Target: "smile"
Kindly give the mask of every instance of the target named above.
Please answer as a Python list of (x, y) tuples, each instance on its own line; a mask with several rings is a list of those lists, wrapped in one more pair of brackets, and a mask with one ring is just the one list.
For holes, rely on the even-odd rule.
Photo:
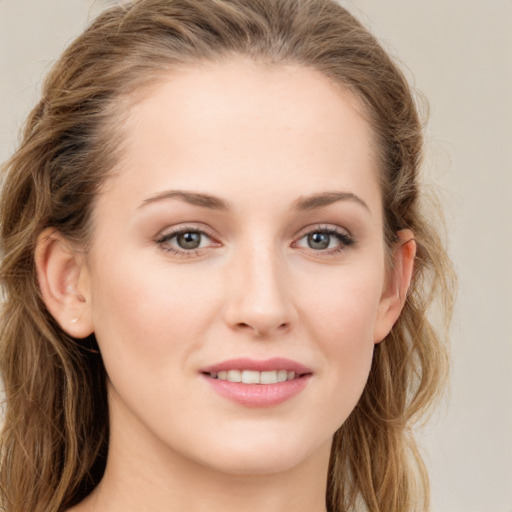
[(225, 361), (201, 370), (203, 377), (215, 392), (223, 398), (242, 406), (254, 408), (260, 408), (273, 407), (288, 401), (300, 394), (306, 389), (313, 375), (313, 370), (293, 360), (282, 358), (274, 358), (262, 361), (249, 358), (241, 358)]
[(249, 384), (260, 384), (264, 385), (280, 383), (293, 380), (296, 378), (296, 372), (284, 369), (280, 370), (261, 371), (249, 370), (233, 370), (214, 372), (210, 372), (208, 375), (212, 378), (231, 382)]

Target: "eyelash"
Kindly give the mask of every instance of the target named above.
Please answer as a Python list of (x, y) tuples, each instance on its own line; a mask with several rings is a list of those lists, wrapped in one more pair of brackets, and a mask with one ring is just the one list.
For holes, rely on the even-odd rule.
[[(185, 226), (163, 234), (155, 239), (156, 244), (164, 251), (175, 256), (186, 258), (193, 257), (199, 255), (201, 251), (209, 247), (200, 247), (189, 250), (183, 249), (178, 249), (170, 245), (170, 241), (179, 236), (188, 233), (198, 234), (202, 237), (204, 236), (211, 240), (215, 246), (221, 245), (212, 234), (201, 228), (190, 226)], [(339, 247), (316, 250), (311, 248), (307, 249), (315, 255), (333, 256), (338, 254), (355, 244), (354, 238), (344, 230), (337, 229), (330, 226), (318, 226), (307, 231), (292, 243), (292, 247), (297, 247), (298, 242), (314, 234), (325, 234), (338, 239)]]
[(215, 241), (215, 237), (210, 233), (208, 233), (205, 229), (191, 226), (184, 226), (163, 234), (156, 238), (156, 244), (164, 251), (173, 255), (186, 258), (199, 255), (203, 247), (189, 250), (183, 249), (178, 249), (170, 245), (170, 241), (176, 237), (188, 233), (196, 233), (206, 237), (213, 241), (215, 245), (220, 245), (220, 243)]
[(312, 249), (308, 249), (314, 254), (325, 256), (334, 256), (344, 251), (355, 244), (355, 239), (346, 231), (330, 226), (316, 226), (303, 234), (293, 245), (294, 247), (301, 240), (315, 234), (325, 234), (330, 236), (336, 238), (339, 243), (337, 247), (329, 249), (318, 250)]

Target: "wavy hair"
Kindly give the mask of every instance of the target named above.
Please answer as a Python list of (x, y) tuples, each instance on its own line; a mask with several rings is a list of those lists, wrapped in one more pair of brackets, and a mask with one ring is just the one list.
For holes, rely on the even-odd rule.
[(412, 426), (427, 411), (438, 394), (446, 374), (446, 345), (426, 317), (433, 299), (440, 298), (447, 318), (451, 310), (454, 283), (451, 267), (430, 215), (423, 215), (419, 172), (423, 141), (422, 126), (413, 95), (402, 73), (375, 39), (353, 16), (333, 0), (136, 0), (106, 10), (71, 44), (47, 76), (41, 99), (28, 118), (20, 148), (2, 169), (4, 183), (0, 199), (1, 287), (3, 298), (0, 329), (0, 369), (5, 385), (5, 418), (0, 443), (0, 494), (4, 512), (58, 512), (78, 503), (97, 485), (104, 471), (108, 449), (109, 429), (105, 371), (93, 334), (85, 340), (74, 340), (60, 328), (43, 303), (35, 271), (34, 254), (36, 239), (48, 226), (86, 247), (92, 231), (92, 214), (97, 193), (118, 162), (122, 140), (122, 120), (134, 92), (159, 80), (170, 70), (200, 62), (213, 62), (236, 55), (271, 64), (293, 64), (316, 69), (333, 81), (352, 91), (360, 100), (370, 118), (380, 159), (380, 180), (384, 206), (385, 238), (390, 248), (399, 230), (406, 228), (413, 230), (418, 250), (412, 284), (402, 314), (387, 338), (376, 347), (369, 379), (358, 405), (334, 436), (325, 501), (329, 512), (346, 512), (363, 505), (372, 512), (425, 511), (429, 509), (428, 478), (412, 433)]

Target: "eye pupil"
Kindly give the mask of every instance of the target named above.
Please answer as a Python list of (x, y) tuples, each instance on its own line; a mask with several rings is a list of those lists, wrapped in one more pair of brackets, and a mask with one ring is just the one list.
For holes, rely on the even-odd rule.
[(177, 235), (177, 244), (183, 249), (196, 249), (200, 246), (201, 242), (201, 234), (197, 232), (185, 232)]
[(320, 250), (329, 248), (330, 238), (331, 234), (326, 233), (316, 232), (308, 235), (308, 245), (311, 249), (315, 249)]

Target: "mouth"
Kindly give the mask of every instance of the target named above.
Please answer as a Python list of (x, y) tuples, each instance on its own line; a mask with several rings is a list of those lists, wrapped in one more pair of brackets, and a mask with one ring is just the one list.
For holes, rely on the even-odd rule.
[(232, 370), (223, 370), (216, 372), (209, 372), (204, 374), (211, 378), (235, 383), (254, 384), (258, 384), (265, 385), (281, 383), (299, 378), (306, 374), (298, 374), (294, 371), (284, 369), (265, 371), (230, 369)]
[(217, 393), (221, 396), (244, 406), (253, 407), (268, 407), (278, 405), (291, 399), (299, 394), (305, 389), (313, 374), (312, 370), (292, 360), (280, 358), (275, 358), (263, 361), (244, 358), (226, 361), (201, 370), (201, 374)]

